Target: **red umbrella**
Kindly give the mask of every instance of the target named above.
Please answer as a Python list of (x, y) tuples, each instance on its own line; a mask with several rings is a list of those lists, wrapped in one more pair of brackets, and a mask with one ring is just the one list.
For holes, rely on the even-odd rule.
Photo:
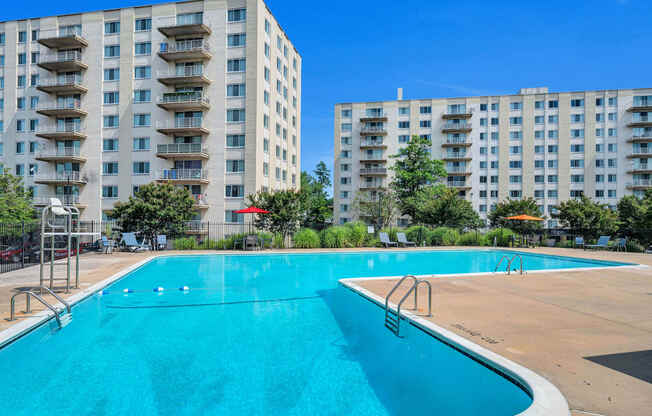
[(235, 211), (235, 213), (240, 214), (250, 214), (248, 213), (255, 214), (266, 214), (271, 212), (258, 208), (254, 206), (250, 206), (250, 207), (243, 209)]

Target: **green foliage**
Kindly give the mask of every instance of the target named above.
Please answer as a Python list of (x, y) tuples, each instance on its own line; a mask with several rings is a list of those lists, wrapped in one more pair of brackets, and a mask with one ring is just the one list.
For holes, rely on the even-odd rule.
[(512, 239), (516, 234), (510, 229), (506, 228), (497, 228), (489, 231), (486, 235), (487, 243), (489, 246), (493, 246), (495, 241), (496, 246), (507, 247), (511, 245)]
[(471, 231), (461, 235), (459, 241), (459, 245), (466, 246), (486, 246), (488, 242), (486, 235), (483, 234), (483, 233)]
[(221, 249), (220, 244), (221, 240), (217, 241), (216, 240), (206, 239), (199, 244), (199, 248), (203, 250), (214, 250)]
[(22, 179), (9, 173), (6, 169), (4, 172), (0, 172), (0, 223), (20, 223), (34, 220), (35, 216), (35, 212), (31, 204), (32, 194), (25, 190), (22, 183)]
[(344, 248), (351, 247), (350, 240), (350, 229), (345, 226), (332, 226), (322, 231), (321, 236), (321, 243), (322, 247), (327, 248)]
[(459, 242), (460, 236), (458, 231), (452, 228), (446, 227), (439, 227), (432, 230), (429, 234), (429, 241), (430, 245), (435, 246), (451, 246), (455, 245)]
[(558, 213), (554, 215), (560, 222), (563, 227), (570, 228), (580, 233), (586, 239), (593, 239), (600, 235), (612, 235), (616, 230), (617, 214), (608, 207), (608, 205), (595, 202), (584, 196), (579, 199), (571, 199), (560, 203), (558, 207)]
[(197, 241), (194, 237), (186, 237), (173, 240), (173, 246), (175, 250), (195, 250), (199, 248), (199, 245)]
[(432, 159), (430, 153), (432, 144), (429, 139), (414, 135), (407, 146), (399, 150), (398, 154), (390, 156), (397, 159), (391, 168), (394, 172), (394, 177), (391, 187), (395, 192), (399, 207), (402, 214), (415, 218), (418, 206), (413, 197), (426, 188), (431, 187), (447, 175), (446, 170), (442, 161)]
[(363, 219), (375, 227), (376, 230), (389, 226), (394, 223), (398, 215), (398, 207), (395, 193), (390, 189), (381, 188), (375, 191), (358, 191), (352, 205), (352, 209), (358, 217)]
[(280, 248), (282, 249), (286, 247), (286, 236), (279, 232), (275, 233), (274, 233), (273, 237), (272, 242), (274, 248)]
[(295, 233), (293, 239), (295, 248), (319, 248), (321, 243), (319, 236), (317, 232), (313, 230), (308, 228), (304, 228)]
[(446, 226), (460, 229), (465, 228), (477, 228), (484, 225), (482, 220), (473, 208), (471, 202), (459, 196), (457, 191), (453, 189), (445, 187), (432, 187), (420, 191), (415, 198), (416, 206), (415, 221), (433, 226)]
[(187, 221), (192, 220), (194, 200), (188, 190), (177, 187), (169, 183), (160, 184), (152, 183), (140, 186), (138, 193), (134, 196), (130, 196), (128, 202), (119, 202), (115, 204), (111, 217), (117, 219), (121, 226), (123, 231), (141, 232), (147, 240), (153, 241), (157, 234), (164, 234), (168, 236), (176, 236), (182, 233)]
[(508, 227), (512, 229), (517, 233), (522, 234), (528, 234), (543, 228), (543, 221), (519, 221), (507, 220), (504, 218), (523, 214), (541, 218), (541, 213), (534, 198), (526, 198), (518, 200), (507, 198), (506, 200), (499, 202), (493, 210), (489, 213), (488, 218), (492, 227)]
[(345, 225), (349, 230), (348, 239), (349, 244), (353, 247), (364, 247), (366, 239), (368, 238), (367, 227), (363, 222), (352, 222)]
[[(267, 214), (256, 215), (254, 221), (257, 228), (281, 235), (281, 241), (284, 241), (286, 237), (294, 234), (299, 228), (300, 223), (304, 216), (305, 194), (301, 192), (290, 189), (291, 190), (280, 190), (271, 192), (261, 191), (248, 196), (250, 204), (271, 212)], [(276, 237), (275, 235), (275, 247), (276, 245)]]
[(626, 243), (626, 251), (629, 252), (641, 253), (645, 251), (645, 247), (635, 240), (630, 240), (628, 239)]
[(647, 189), (642, 199), (634, 196), (624, 196), (618, 203), (618, 228), (620, 234), (629, 238), (638, 240), (641, 244), (648, 245), (652, 245), (652, 189)]
[(396, 242), (397, 240), (397, 234), (400, 230), (400, 229), (392, 227), (387, 227), (382, 229), (379, 231), (387, 233), (390, 240)]
[(429, 243), (428, 238), (430, 231), (427, 227), (419, 225), (415, 225), (406, 229), (405, 232), (407, 240), (415, 242), (417, 246), (421, 246)]
[(333, 200), (328, 195), (328, 188), (331, 184), (330, 177), (330, 172), (324, 162), (320, 162), (314, 172), (316, 177), (311, 176), (308, 172), (301, 172), (301, 193), (303, 194), (304, 206), (304, 214), (301, 220), (301, 227), (308, 228), (322, 229), (326, 227), (327, 223), (331, 222), (333, 213)]
[(373, 237), (368, 239), (367, 239), (365, 243), (365, 247), (382, 247), (382, 243), (381, 243), (379, 238)]

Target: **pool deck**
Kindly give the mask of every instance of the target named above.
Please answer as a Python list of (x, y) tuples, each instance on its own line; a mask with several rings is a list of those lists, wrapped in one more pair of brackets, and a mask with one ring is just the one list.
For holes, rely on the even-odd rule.
[[(561, 390), (568, 401), (573, 415), (636, 415), (649, 414), (652, 404), (652, 267), (590, 270), (569, 270), (508, 276), (500, 274), (432, 278), (434, 316), (428, 319), (436, 324), (534, 371), (548, 379)], [(71, 296), (129, 267), (157, 254), (233, 254), (238, 252), (204, 251), (180, 252), (167, 251), (155, 253), (117, 253), (109, 255), (91, 253), (81, 256), (80, 290), (72, 290)], [(16, 301), (18, 321), (8, 322), (10, 296), (19, 290), (39, 284), (39, 267), (32, 267), (0, 275), (0, 331), (32, 315), (23, 314), (25, 300), (22, 296)], [(551, 248), (537, 248), (518, 251), (635, 263), (652, 266), (652, 255)], [(396, 279), (366, 279), (354, 281), (360, 286), (382, 297), (391, 289)], [(283, 250), (278, 252), (361, 251), (366, 249), (349, 250)], [(34, 313), (44, 310), (39, 303), (32, 301)], [(59, 267), (58, 275), (64, 272), (65, 267)]]

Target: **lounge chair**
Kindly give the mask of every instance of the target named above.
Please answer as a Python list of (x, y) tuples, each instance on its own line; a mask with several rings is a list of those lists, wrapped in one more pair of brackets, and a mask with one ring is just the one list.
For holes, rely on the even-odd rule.
[(598, 241), (597, 244), (587, 245), (584, 246), (585, 248), (590, 249), (595, 249), (606, 248), (608, 247), (608, 243), (610, 239), (610, 236), (600, 236)]
[(157, 250), (165, 250), (167, 247), (167, 239), (166, 235), (157, 235)]
[(258, 250), (259, 246), (259, 242), (258, 237), (257, 235), (247, 235), (244, 239), (244, 250), (248, 250), (250, 248), (253, 250)]
[(122, 234), (122, 238), (119, 245), (124, 245), (127, 250), (132, 252), (145, 251), (149, 249), (149, 246), (143, 243), (138, 243), (136, 239), (135, 233), (131, 232), (126, 232)]
[(416, 243), (411, 241), (408, 241), (406, 237), (405, 233), (399, 232), (401, 233), (397, 233), (398, 244), (403, 245), (404, 247), (411, 246), (415, 246), (416, 248)]
[(392, 246), (398, 247), (398, 243), (396, 242), (390, 241), (388, 234), (384, 232), (380, 232), (379, 237), (380, 237), (380, 241), (383, 245), (384, 243), (385, 248)]
[(574, 245), (575, 243), (575, 247), (581, 247), (583, 248), (585, 244), (584, 241), (583, 237), (576, 237), (575, 240)]
[(108, 240), (107, 236), (102, 236), (101, 239), (101, 247), (105, 254), (111, 253), (112, 255), (115, 245), (115, 241), (111, 240)]
[(615, 245), (613, 247), (615, 251), (626, 251), (626, 238), (618, 238)]

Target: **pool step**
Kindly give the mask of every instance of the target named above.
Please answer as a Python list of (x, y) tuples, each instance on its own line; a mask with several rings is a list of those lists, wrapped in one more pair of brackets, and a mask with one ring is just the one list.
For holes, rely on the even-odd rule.
[[(412, 294), (414, 294), (414, 310), (416, 311), (420, 310), (417, 305), (418, 287), (421, 284), (425, 284), (428, 292), (428, 316), (431, 316), (432, 310), (431, 306), (432, 302), (432, 289), (431, 285), (427, 280), (419, 279), (412, 275), (406, 275), (397, 282), (387, 295), (385, 299), (385, 327), (389, 329), (396, 336), (400, 337), (400, 313), (403, 302)], [(408, 279), (412, 280), (412, 284), (397, 304), (395, 312), (389, 305), (389, 300), (392, 295), (403, 282)]]
[(68, 325), (72, 320), (72, 314), (70, 313), (62, 313), (60, 316), (60, 327), (62, 328)]
[(398, 319), (393, 311), (390, 310), (391, 314), (387, 314), (385, 318), (385, 327), (398, 336), (399, 327), (398, 323)]

